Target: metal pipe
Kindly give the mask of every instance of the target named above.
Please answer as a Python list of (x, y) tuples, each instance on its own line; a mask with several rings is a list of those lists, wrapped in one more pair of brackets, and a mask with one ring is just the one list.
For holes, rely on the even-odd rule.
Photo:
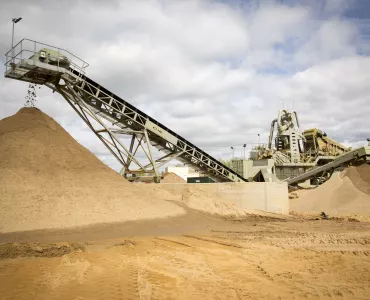
[(272, 145), (272, 141), (273, 137), (274, 126), (277, 121), (277, 119), (274, 119), (271, 124), (270, 133), (269, 138), (268, 149), (271, 149)]
[[(152, 154), (150, 141), (147, 131), (147, 129), (144, 129), (144, 132), (145, 138), (147, 142), (148, 150), (149, 150), (150, 162), (152, 163), (153, 169), (155, 173), (155, 174), (158, 178), (159, 175), (156, 165), (154, 158), (153, 160), (153, 156)], [(144, 151), (145, 152), (144, 148), (142, 146), (142, 148)]]
[(14, 65), (14, 33), (15, 23), (17, 23), (23, 18), (13, 18), (12, 20), (13, 24), (12, 29), (12, 61)]
[(12, 50), (12, 62), (14, 65), (14, 47), (13, 49), (14, 43), (14, 25), (15, 23), (13, 18), (12, 24), (13, 22), (12, 31), (12, 46), (11, 44)]
[(33, 61), (35, 67), (36, 55), (36, 42), (34, 42), (34, 50)]
[(294, 114), (296, 119), (297, 127), (298, 132), (300, 130), (300, 126), (298, 116), (296, 111), (293, 111)]

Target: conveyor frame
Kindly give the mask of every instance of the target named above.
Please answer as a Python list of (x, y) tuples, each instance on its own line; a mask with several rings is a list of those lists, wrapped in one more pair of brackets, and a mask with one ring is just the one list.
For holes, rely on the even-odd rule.
[(335, 169), (348, 164), (361, 161), (365, 162), (370, 163), (370, 146), (366, 146), (353, 150), (342, 155), (337, 157), (336, 159), (331, 162), (319, 167), (313, 169), (301, 175), (285, 180), (289, 185), (295, 185), (299, 183), (303, 182), (307, 180), (321, 175), (322, 174), (328, 174), (326, 173), (332, 174)]
[[(88, 64), (66, 50), (27, 39), (23, 39), (6, 54), (5, 77), (44, 85), (61, 94), (83, 120), (122, 165), (126, 176), (141, 174), (152, 174), (155, 179), (159, 180), (159, 168), (172, 159), (176, 159), (210, 177), (218, 182), (226, 181), (243, 182), (247, 180), (185, 139), (168, 128), (92, 80), (85, 75), (85, 71)], [(57, 65), (52, 65), (36, 60), (36, 52), (45, 47), (51, 48), (58, 53)], [(142, 149), (150, 163), (145, 165), (136, 158), (137, 148)], [(68, 57), (71, 62), (70, 68), (66, 69), (59, 66), (59, 59), (63, 56)], [(162, 157), (157, 158), (153, 156), (152, 146), (165, 153)], [(129, 148), (122, 142), (121, 135), (129, 135), (131, 139)], [(12, 53), (16, 53), (12, 58)], [(111, 124), (107, 126), (107, 121)]]

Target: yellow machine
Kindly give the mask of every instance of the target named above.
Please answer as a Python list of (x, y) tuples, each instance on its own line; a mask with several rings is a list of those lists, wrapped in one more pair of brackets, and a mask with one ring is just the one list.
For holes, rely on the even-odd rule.
[(316, 128), (304, 130), (303, 135), (306, 138), (305, 147), (306, 152), (313, 152), (323, 156), (338, 156), (343, 154), (351, 150), (351, 149), (339, 143), (328, 137), (327, 137), (326, 133)]
[[(278, 117), (271, 122), (269, 141), (267, 147), (263, 146), (259, 146), (253, 149), (251, 153), (251, 158), (256, 161), (254, 164), (256, 168), (262, 161), (270, 159), (274, 160), (274, 166), (273, 171), (278, 179), (283, 180), (301, 175), (309, 170), (322, 166), (331, 162), (341, 155), (351, 151), (351, 149), (328, 137), (326, 133), (316, 128), (309, 129), (301, 132), (300, 129), (298, 117), (295, 111), (290, 112), (284, 109), (279, 111)], [(275, 140), (274, 146), (272, 141)]]

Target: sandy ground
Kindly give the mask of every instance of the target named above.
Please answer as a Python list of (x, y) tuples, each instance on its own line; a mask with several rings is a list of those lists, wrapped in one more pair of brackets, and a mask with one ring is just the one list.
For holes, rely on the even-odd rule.
[[(0, 287), (1, 299), (285, 299), (370, 299), (370, 288), (368, 284), (370, 278), (370, 223), (320, 220), (314, 221), (304, 221), (300, 219), (279, 219), (255, 216), (242, 219), (229, 220), (189, 210), (187, 215), (167, 219), (107, 225), (103, 227), (87, 227), (76, 230), (40, 231), (0, 235)], [(26, 243), (7, 243), (16, 240)]]
[[(327, 211), (329, 216), (361, 212), (370, 216), (370, 166), (354, 167), (311, 192), (290, 201), (300, 216), (282, 216), (258, 212), (254, 213), (238, 210), (196, 187), (189, 188), (179, 200), (158, 185), (132, 185), (102, 163), (91, 153), (79, 144), (56, 122), (36, 109), (22, 109), (15, 115), (0, 121), (0, 281), (0, 299), (229, 299), (370, 299), (370, 223), (350, 218), (333, 218), (329, 220), (316, 220), (312, 213)], [(302, 218), (301, 214), (308, 212), (311, 216)]]

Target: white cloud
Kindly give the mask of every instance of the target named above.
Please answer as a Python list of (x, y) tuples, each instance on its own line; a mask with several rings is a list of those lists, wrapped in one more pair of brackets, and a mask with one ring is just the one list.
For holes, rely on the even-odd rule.
[(249, 27), (248, 29), (250, 33), (252, 42), (252, 48), (258, 49), (269, 48), (273, 46), (277, 43), (282, 43), (293, 37), (296, 37), (301, 32), (306, 30), (305, 25), (309, 20), (310, 11), (306, 8), (301, 6), (293, 7), (284, 6), (275, 4), (275, 5), (264, 6), (258, 10), (251, 13), (248, 19)]
[(296, 59), (298, 63), (305, 65), (313, 65), (317, 63), (347, 56), (351, 56), (356, 54), (356, 47), (355, 42), (358, 34), (357, 29), (353, 23), (336, 18), (325, 21), (321, 24), (316, 31), (313, 32), (310, 38), (297, 53)]

